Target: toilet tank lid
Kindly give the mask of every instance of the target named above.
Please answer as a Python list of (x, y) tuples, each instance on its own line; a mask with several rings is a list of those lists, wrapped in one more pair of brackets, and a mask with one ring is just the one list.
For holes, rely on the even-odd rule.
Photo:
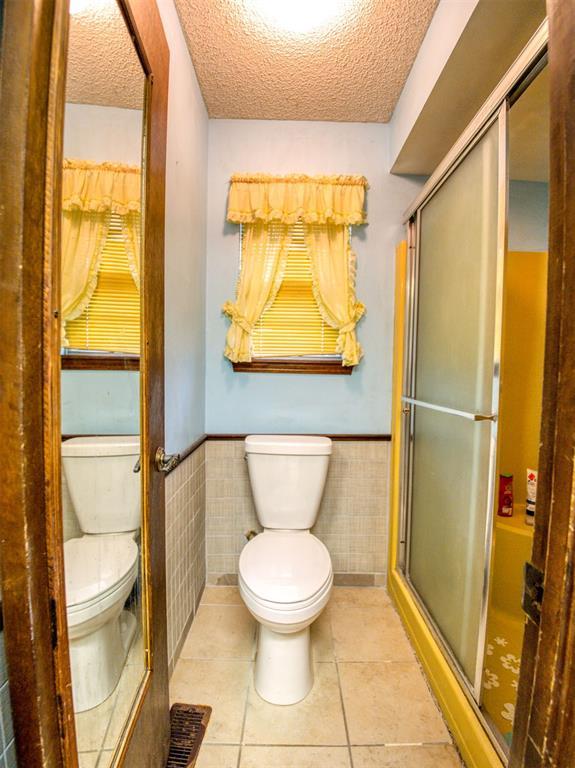
[(140, 454), (140, 439), (138, 435), (110, 436), (88, 436), (76, 437), (65, 440), (62, 444), (61, 450), (62, 456), (71, 457), (114, 456), (136, 456)]
[(332, 451), (332, 442), (328, 437), (314, 436), (284, 435), (248, 435), (245, 440), (245, 453), (291, 455), (330, 455)]

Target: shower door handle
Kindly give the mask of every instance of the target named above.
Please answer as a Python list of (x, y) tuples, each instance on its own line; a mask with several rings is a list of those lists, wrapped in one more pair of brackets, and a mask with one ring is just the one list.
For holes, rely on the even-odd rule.
[(164, 447), (159, 447), (156, 452), (155, 457), (155, 464), (157, 471), (166, 474), (170, 472), (180, 463), (181, 459), (180, 454), (166, 454)]
[[(457, 416), (478, 422), (481, 421), (497, 421), (497, 414), (485, 414), (473, 412), (469, 412), (438, 405), (431, 403), (404, 396), (403, 395), (402, 402), (404, 403), (446, 414)], [(404, 413), (406, 412), (404, 408)]]

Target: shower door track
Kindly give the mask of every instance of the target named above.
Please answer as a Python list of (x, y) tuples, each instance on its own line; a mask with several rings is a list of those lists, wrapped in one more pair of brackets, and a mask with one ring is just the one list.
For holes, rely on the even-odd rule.
[(482, 723), (485, 731), (503, 763), (507, 763), (509, 756), (509, 746), (500, 737), (498, 733), (490, 724), (475, 696), (466, 675), (434, 619), (427, 608), (409, 577), (405, 572), (398, 574), (425, 621), (429, 630), (440, 649), (451, 670), (459, 682), (462, 691), (477, 717)]

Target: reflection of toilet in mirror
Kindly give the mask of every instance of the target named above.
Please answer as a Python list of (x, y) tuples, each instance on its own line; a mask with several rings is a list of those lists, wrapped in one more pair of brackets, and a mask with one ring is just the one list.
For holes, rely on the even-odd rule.
[(138, 436), (97, 436), (73, 438), (62, 443), (62, 459), (64, 476), (82, 535), (65, 542), (64, 549), (68, 624), (74, 703), (76, 713), (93, 708), (109, 697), (118, 683), (137, 628), (137, 618), (124, 607), (138, 576), (138, 537), (141, 518), (141, 489), (139, 469), (140, 443)]

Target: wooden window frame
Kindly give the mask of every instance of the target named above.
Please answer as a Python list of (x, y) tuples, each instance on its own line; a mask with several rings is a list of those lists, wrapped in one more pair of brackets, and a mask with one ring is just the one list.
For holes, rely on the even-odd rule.
[(343, 366), (341, 362), (332, 358), (324, 360), (311, 358), (306, 360), (302, 357), (293, 359), (283, 358), (252, 358), (252, 362), (243, 362), (233, 363), (233, 371), (239, 373), (262, 373), (289, 374), (352, 375), (354, 366)]
[(102, 354), (93, 353), (91, 354), (74, 353), (70, 354), (61, 354), (61, 366), (62, 370), (115, 370), (136, 371), (140, 371), (140, 357), (136, 355)]

